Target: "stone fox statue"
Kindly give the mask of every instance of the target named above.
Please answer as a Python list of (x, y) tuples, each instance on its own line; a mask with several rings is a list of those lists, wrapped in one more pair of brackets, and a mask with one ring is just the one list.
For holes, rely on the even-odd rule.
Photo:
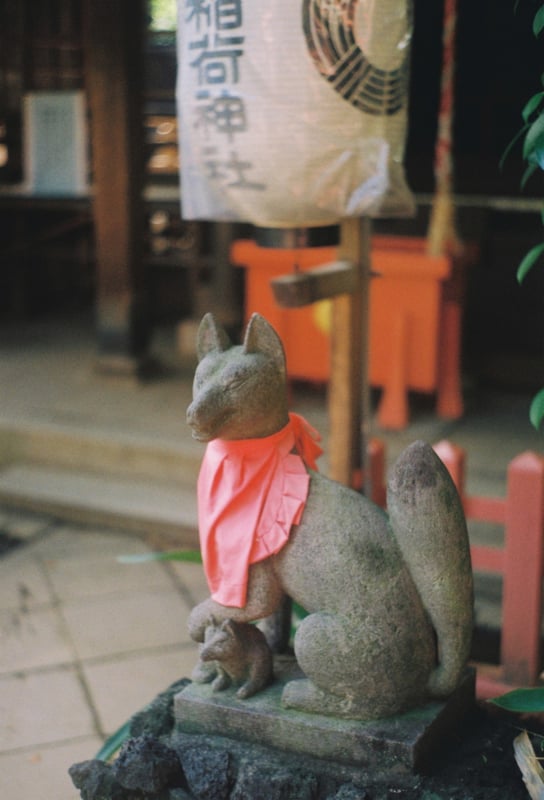
[[(310, 446), (306, 455), (301, 451), (311, 435), (304, 420), (288, 413), (285, 358), (280, 338), (264, 318), (254, 313), (247, 327), (242, 345), (234, 346), (209, 313), (200, 324), (197, 342), (199, 362), (194, 378), (193, 400), (186, 413), (195, 439), (209, 443), (199, 479), (199, 523), (204, 565), (212, 597), (193, 608), (189, 621), (190, 636), (202, 643), (209, 619), (251, 622), (275, 613), (287, 594), (309, 612), (298, 628), (294, 640), (295, 657), (305, 677), (286, 683), (281, 704), (303, 711), (356, 719), (373, 719), (393, 715), (436, 698), (446, 698), (458, 685), (466, 668), (472, 632), (472, 574), (466, 524), (458, 495), (445, 467), (428, 444), (416, 442), (399, 455), (388, 484), (388, 514), (360, 494), (317, 473), (305, 464), (314, 464)], [(269, 459), (276, 464), (275, 478), (270, 479), (263, 465)]]

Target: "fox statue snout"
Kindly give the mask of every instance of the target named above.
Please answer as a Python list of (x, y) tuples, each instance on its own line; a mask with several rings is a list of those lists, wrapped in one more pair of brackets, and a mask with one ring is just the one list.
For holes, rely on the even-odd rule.
[(216, 421), (207, 413), (206, 408), (202, 403), (193, 402), (189, 406), (186, 413), (186, 420), (192, 432), (192, 436), (196, 441), (207, 442), (215, 438), (215, 429)]
[[(186, 413), (195, 438), (208, 444), (199, 481), (199, 520), (203, 560), (212, 596), (192, 610), (188, 626), (194, 640), (203, 641), (209, 618), (245, 623), (260, 620), (279, 611), (287, 595), (309, 612), (298, 627), (294, 640), (295, 656), (305, 678), (287, 682), (281, 699), (284, 706), (308, 712), (357, 719), (374, 719), (399, 713), (455, 691), (465, 672), (472, 634), (472, 573), (466, 524), (458, 493), (445, 467), (428, 444), (416, 441), (401, 454), (390, 475), (387, 498), (388, 514), (360, 494), (315, 472), (294, 431), (294, 415), (288, 413), (285, 356), (279, 336), (261, 315), (252, 315), (242, 345), (234, 345), (209, 313), (201, 321), (197, 343), (199, 363), (194, 378), (193, 400)], [(207, 497), (210, 486), (221, 494), (226, 509), (220, 513)], [(310, 439), (307, 423), (298, 417), (297, 427)], [(253, 482), (245, 471), (249, 464), (256, 470)], [(270, 463), (276, 473), (264, 472)], [(227, 507), (232, 493), (233, 507)]]

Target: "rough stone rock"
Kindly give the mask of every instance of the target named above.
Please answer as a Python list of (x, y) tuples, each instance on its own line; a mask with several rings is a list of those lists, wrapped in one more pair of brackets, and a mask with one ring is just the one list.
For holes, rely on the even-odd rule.
[(112, 765), (114, 776), (121, 785), (127, 789), (138, 790), (148, 794), (156, 793), (168, 786), (174, 787), (182, 784), (183, 774), (179, 760), (175, 752), (169, 747), (150, 735), (145, 735), (140, 737), (129, 739), (123, 746), (116, 761)]
[[(96, 760), (74, 764), (69, 771), (73, 782), (80, 791), (82, 800), (203, 800), (205, 780), (211, 780), (228, 755), (232, 788), (228, 800), (380, 800), (521, 800), (525, 800), (527, 793), (513, 755), (512, 741), (518, 732), (518, 720), (487, 705), (478, 707), (476, 711), (452, 737), (429, 766), (429, 771), (422, 774), (409, 774), (387, 765), (383, 769), (351, 766), (313, 755), (292, 753), (255, 743), (228, 738), (223, 734), (208, 735), (175, 731), (163, 741), (175, 754), (193, 749), (203, 754), (204, 775), (208, 769), (211, 774), (202, 778), (199, 795), (178, 778), (182, 768), (166, 786), (155, 792), (145, 792), (123, 788), (115, 778), (112, 766)], [(542, 738), (542, 725), (533, 720), (535, 727), (535, 743)]]
[(167, 735), (171, 732), (174, 724), (173, 699), (175, 695), (191, 682), (188, 678), (183, 678), (162, 692), (150, 703), (131, 718), (130, 727), (130, 737), (138, 737), (144, 734), (150, 734), (156, 737)]
[(317, 777), (309, 774), (299, 773), (281, 767), (272, 771), (264, 771), (259, 763), (245, 761), (240, 766), (236, 784), (231, 795), (231, 800), (254, 800), (258, 798), (267, 798), (267, 800), (313, 800), (317, 794), (318, 782)]
[(352, 784), (343, 784), (334, 795), (328, 797), (327, 800), (370, 800), (370, 796), (367, 791)]
[(192, 747), (180, 748), (176, 750), (178, 757), (180, 761), (190, 790), (197, 800), (228, 800), (232, 782), (230, 757), (228, 751), (215, 749), (204, 745)]
[(82, 800), (126, 800), (127, 795), (124, 789), (116, 780), (111, 766), (99, 760), (94, 759), (73, 764), (68, 771), (74, 785), (79, 790)]

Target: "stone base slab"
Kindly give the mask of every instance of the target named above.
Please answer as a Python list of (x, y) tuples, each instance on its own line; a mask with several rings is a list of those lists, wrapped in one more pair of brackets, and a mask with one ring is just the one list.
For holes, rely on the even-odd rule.
[(210, 685), (191, 683), (174, 697), (175, 728), (180, 732), (222, 736), (367, 769), (401, 769), (411, 772), (426, 772), (435, 755), (448, 743), (452, 735), (474, 707), (475, 697), (475, 671), (468, 670), (458, 689), (444, 702), (433, 702), (404, 714), (385, 719), (370, 721), (344, 720), (282, 708), (281, 695), (286, 680), (293, 678), (294, 663), (284, 661), (275, 667), (276, 679), (272, 685), (251, 698), (238, 700), (233, 688), (214, 693)]

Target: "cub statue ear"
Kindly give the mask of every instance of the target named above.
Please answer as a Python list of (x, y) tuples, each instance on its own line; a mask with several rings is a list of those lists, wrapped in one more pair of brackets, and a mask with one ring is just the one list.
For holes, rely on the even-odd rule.
[(267, 320), (258, 313), (253, 313), (250, 319), (246, 329), (243, 345), (243, 351), (246, 353), (262, 353), (272, 358), (283, 371), (285, 371), (285, 355), (282, 343), (277, 333)]
[(226, 633), (235, 638), (236, 638), (237, 634), (235, 626), (233, 620), (228, 618), (222, 622), (221, 626), (221, 630)]
[(229, 349), (232, 344), (226, 332), (217, 322), (212, 314), (208, 312), (205, 314), (200, 323), (197, 335), (197, 354), (199, 362), (209, 353), (213, 351), (221, 352)]

